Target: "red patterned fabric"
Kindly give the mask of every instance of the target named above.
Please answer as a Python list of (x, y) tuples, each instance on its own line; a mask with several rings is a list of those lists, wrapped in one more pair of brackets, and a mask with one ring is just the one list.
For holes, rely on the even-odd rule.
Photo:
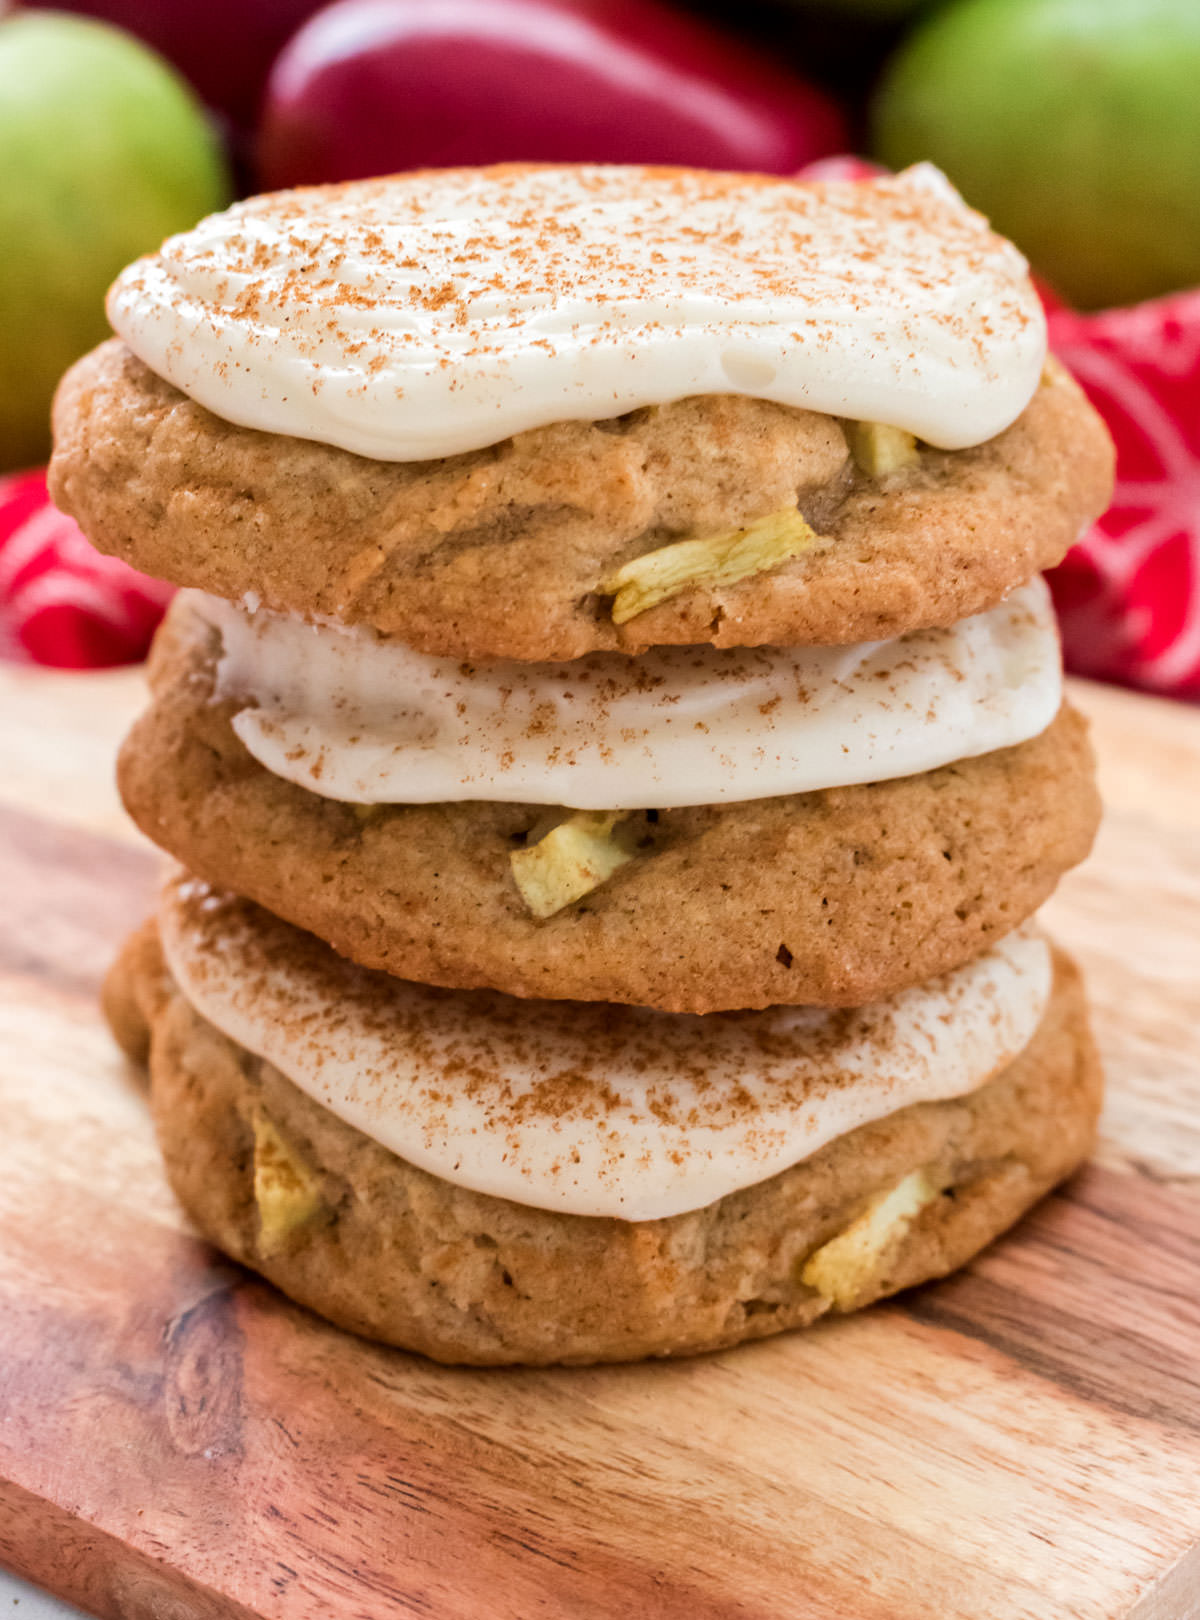
[(1061, 620), (1068, 665), (1078, 672), (1183, 697), (1200, 698), (1200, 289), (1136, 306), (1082, 316), (1062, 309), (1049, 315), (1051, 346), (1080, 382), (1106, 420), (1117, 447), (1117, 483), (1112, 507), (1050, 577)]
[(0, 655), (65, 668), (91, 668), (136, 661), (144, 656), (154, 629), (172, 593), (170, 587), (140, 575), (120, 561), (94, 552), (73, 520), (58, 512), (49, 501), (44, 472), (38, 471), (0, 479)]

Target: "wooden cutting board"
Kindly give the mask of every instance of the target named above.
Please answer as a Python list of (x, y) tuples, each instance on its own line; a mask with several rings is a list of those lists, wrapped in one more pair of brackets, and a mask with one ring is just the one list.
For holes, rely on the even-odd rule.
[(485, 1620), (1179, 1620), (1200, 1615), (1200, 712), (1083, 686), (1076, 697), (1094, 719), (1110, 810), (1095, 858), (1064, 884), (1047, 920), (1087, 967), (1112, 1089), (1097, 1162), (961, 1276), (839, 1323), (693, 1362), (578, 1371), (458, 1372), (353, 1340), (291, 1305), (192, 1237), (162, 1178), (139, 1085), (112, 1050), (95, 1009), (97, 983), (117, 941), (148, 907), (157, 862), (121, 816), (109, 778), (112, 749), (140, 697), (135, 677), (5, 673), (0, 687), (0, 1562), (105, 1617)]

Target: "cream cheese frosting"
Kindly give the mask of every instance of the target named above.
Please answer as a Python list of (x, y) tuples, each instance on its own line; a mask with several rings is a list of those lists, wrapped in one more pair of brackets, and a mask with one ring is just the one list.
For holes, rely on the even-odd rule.
[(366, 971), (257, 908), (188, 878), (167, 885), (159, 915), (163, 946), (172, 974), (189, 1003), (230, 1038), (276, 1066), (313, 1100), (402, 1158), (448, 1182), (510, 1201), (567, 1214), (647, 1221), (698, 1209), (806, 1159), (839, 1136), (910, 1105), (968, 1094), (1001, 1071), (1030, 1042), (1049, 1002), (1053, 971), (1047, 944), (1029, 931), (1014, 933), (962, 968), (881, 1003), (853, 1011), (795, 1008), (696, 1017), (597, 1004), (526, 1002), (494, 993), (442, 991)]
[(699, 647), (653, 649), (635, 660), (612, 654), (596, 654), (565, 664), (463, 661), (417, 652), (366, 628), (320, 624), (191, 592), (196, 612), (221, 632), (216, 695), (245, 702), (232, 724), (247, 749), (267, 770), (321, 796), (354, 803), (414, 803), (493, 800), (607, 810), (672, 807), (754, 799), (910, 775), (1024, 741), (1048, 727), (1063, 698), (1059, 644), (1050, 594), (1040, 577), (1017, 590), (1002, 605), (946, 628), (914, 632), (895, 641), (847, 647), (718, 649)]
[(318, 441), (384, 461), (438, 458), (479, 448), (556, 420), (603, 418), (694, 394), (735, 393), (902, 428), (943, 449), (977, 445), (1009, 426), (1034, 395), (1046, 352), (1045, 321), (1024, 260), (927, 165), (872, 182), (814, 182), (660, 168), (518, 166), (434, 171), (251, 198), (203, 221), (128, 268), (114, 283), (107, 308), (115, 331), (152, 370), (230, 423)]

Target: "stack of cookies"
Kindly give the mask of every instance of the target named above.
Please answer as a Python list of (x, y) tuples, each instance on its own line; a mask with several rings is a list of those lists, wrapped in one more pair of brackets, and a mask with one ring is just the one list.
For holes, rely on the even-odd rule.
[(1056, 562), (1107, 501), (1112, 457), (1103, 427), (1071, 380), (1046, 357), (1044, 321), (1023, 260), (927, 168), (875, 182), (814, 184), (675, 170), (522, 166), (421, 174), (250, 199), (128, 268), (111, 291), (112, 339), (69, 372), (57, 400), (53, 491), (98, 547), (181, 587), (152, 655), (153, 703), (123, 747), (119, 783), (131, 816), (175, 861), (156, 917), (122, 952), (105, 995), (117, 1039), (150, 1067), (154, 1115), (172, 1185), (204, 1234), (295, 1298), (348, 1328), (452, 1362), (581, 1362), (700, 1352), (849, 1311), (962, 1264), (1080, 1162), (1092, 1141), (1101, 1085), (1077, 973), (1029, 919), (1091, 842), (1099, 814), (1084, 724), (1064, 701), (1054, 618), (1039, 570)]

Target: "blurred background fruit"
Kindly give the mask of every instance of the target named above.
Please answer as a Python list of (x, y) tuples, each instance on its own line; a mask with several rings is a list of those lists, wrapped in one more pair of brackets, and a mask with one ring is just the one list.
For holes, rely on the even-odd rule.
[(653, 0), (363, 0), (340, 0), (312, 18), (284, 50), (269, 77), (259, 149), (259, 179), (266, 188), (378, 174), (411, 167), (483, 163), (509, 159), (673, 163), (785, 173), (844, 145), (845, 123), (833, 102), (799, 77), (699, 20)]
[(102, 295), (121, 266), (227, 200), (227, 175), (220, 149), (200, 107), (170, 69), (130, 36), (93, 22), (47, 13), (14, 14), (0, 21), (0, 344), (0, 468), (29, 464), (45, 455), (49, 441), (48, 411), (54, 387), (65, 366), (107, 334)]
[(1013, 237), (1049, 281), (1070, 300), (1086, 308), (1134, 302), (1200, 281), (1200, 3), (1196, 0), (954, 0), (918, 27), (888, 68), (874, 107), (874, 151), (891, 167), (926, 158), (938, 164), (1000, 231)]
[(225, 115), (236, 130), (248, 130), (253, 126), (268, 71), (276, 55), (301, 22), (319, 7), (323, 0), (53, 0), (52, 9), (89, 16), (129, 31), (169, 61), (185, 76), (204, 101)]
[(934, 8), (940, 0), (670, 0), (707, 19), (716, 28), (739, 35), (782, 64), (790, 67), (832, 95), (850, 124), (850, 152), (865, 150), (869, 100), (885, 63), (922, 14)]

